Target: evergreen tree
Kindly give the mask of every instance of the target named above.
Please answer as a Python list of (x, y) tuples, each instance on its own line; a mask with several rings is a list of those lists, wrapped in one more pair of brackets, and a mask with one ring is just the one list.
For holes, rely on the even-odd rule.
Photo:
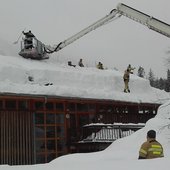
[(155, 79), (155, 76), (152, 70), (153, 69), (150, 69), (148, 74), (148, 78), (150, 82), (150, 84), (153, 88), (155, 83), (155, 81), (154, 83)]

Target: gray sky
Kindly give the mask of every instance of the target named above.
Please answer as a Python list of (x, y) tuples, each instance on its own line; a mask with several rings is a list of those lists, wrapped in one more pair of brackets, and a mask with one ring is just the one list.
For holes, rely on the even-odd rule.
[[(170, 7), (170, 0), (121, 0), (123, 1), (115, 0), (0, 0), (0, 24), (1, 22), (0, 36), (12, 44), (18, 37), (23, 29), (30, 30), (35, 34), (37, 38), (46, 44), (54, 45), (66, 39), (100, 19), (109, 13), (112, 9), (116, 8), (117, 4), (120, 2), (125, 4), (163, 21), (170, 24), (170, 15), (169, 11)], [(99, 61), (103, 62), (104, 66), (111, 68), (115, 67), (122, 71), (130, 64), (135, 67), (143, 66), (148, 73), (149, 67), (153, 69), (154, 73), (158, 76), (166, 77), (167, 66), (165, 66), (165, 59), (167, 56), (166, 52), (170, 46), (170, 39), (149, 29), (146, 27), (127, 18), (122, 16), (121, 18), (95, 30), (61, 50), (61, 51), (52, 56), (57, 58), (66, 57), (74, 62), (83, 57), (84, 63), (94, 63)]]

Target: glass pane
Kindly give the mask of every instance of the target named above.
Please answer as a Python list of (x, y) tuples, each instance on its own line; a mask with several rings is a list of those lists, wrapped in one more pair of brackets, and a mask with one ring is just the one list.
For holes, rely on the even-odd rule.
[(42, 110), (44, 105), (44, 103), (39, 101), (37, 102), (35, 102), (35, 109), (40, 110)]
[(43, 140), (36, 140), (36, 152), (44, 152), (45, 150), (45, 141)]
[(36, 162), (37, 164), (44, 163), (45, 163), (45, 155), (36, 155)]
[(75, 111), (75, 104), (73, 103), (69, 103), (67, 107), (67, 110), (70, 111)]
[(7, 100), (5, 103), (5, 107), (8, 109), (16, 109), (16, 101), (14, 100)]
[(64, 127), (62, 126), (57, 126), (56, 129), (57, 129), (56, 136), (60, 138), (60, 137), (64, 137), (65, 136)]
[(89, 115), (79, 115), (79, 126), (81, 126), (85, 125), (89, 123)]
[(45, 136), (45, 131), (44, 127), (35, 127), (35, 137), (38, 138), (44, 138)]
[(47, 162), (49, 162), (55, 159), (56, 158), (56, 154), (54, 153), (50, 153), (52, 154), (48, 154), (47, 158)]
[(65, 147), (65, 142), (62, 140), (57, 140), (57, 150), (60, 151), (64, 151)]
[(59, 124), (63, 124), (64, 122), (64, 114), (56, 114), (56, 123)]
[(3, 107), (3, 101), (0, 101), (0, 109), (4, 108)]
[(55, 140), (47, 140), (47, 150), (52, 151), (52, 150), (55, 151), (56, 149), (56, 147)]
[(28, 109), (28, 101), (19, 101), (18, 104), (18, 108), (22, 110), (24, 110)]
[(86, 111), (87, 113), (88, 109), (88, 104), (79, 104), (81, 103), (77, 104), (77, 111), (81, 111), (79, 112), (83, 111), (81, 112), (85, 111), (84, 112)]
[(55, 126), (49, 126), (47, 127), (46, 128), (46, 137), (49, 138), (54, 138), (55, 136)]
[(55, 124), (55, 114), (51, 113), (48, 113), (46, 116), (46, 124)]
[(44, 124), (44, 113), (35, 113), (35, 124)]
[(47, 102), (46, 105), (46, 109), (49, 110), (54, 110), (54, 104), (51, 102)]
[(64, 111), (64, 104), (62, 103), (56, 103), (56, 110), (60, 111)]

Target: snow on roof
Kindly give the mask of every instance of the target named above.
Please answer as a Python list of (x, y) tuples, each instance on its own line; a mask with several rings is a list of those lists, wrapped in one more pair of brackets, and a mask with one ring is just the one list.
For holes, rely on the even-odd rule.
[(118, 71), (109, 69), (107, 70), (100, 70), (96, 68), (92, 68), (86, 67), (82, 68), (77, 66), (78, 67), (71, 67), (66, 64), (68, 63), (62, 64), (57, 63), (57, 60), (53, 59), (39, 61), (27, 59), (18, 56), (6, 56), (0, 55), (1, 60), (0, 67), (0, 93), (13, 93), (24, 94), (47, 95), (69, 97), (75, 97), (97, 99), (105, 99), (122, 101), (142, 103), (163, 103), (169, 99), (170, 95), (164, 91), (151, 87), (148, 80), (139, 77), (135, 75), (131, 75), (129, 84), (131, 93), (123, 93), (124, 85), (123, 78), (123, 73)]

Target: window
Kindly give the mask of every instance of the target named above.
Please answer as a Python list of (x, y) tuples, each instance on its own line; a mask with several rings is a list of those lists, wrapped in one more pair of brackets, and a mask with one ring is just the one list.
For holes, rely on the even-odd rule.
[(46, 131), (46, 137), (49, 138), (55, 138), (55, 126), (47, 126)]
[(43, 140), (36, 140), (36, 152), (45, 152), (45, 141)]
[(67, 107), (68, 111), (75, 111), (76, 109), (75, 108), (75, 104), (73, 103), (69, 103)]
[(25, 100), (21, 101), (18, 101), (18, 106), (19, 110), (27, 110), (28, 108), (28, 102)]
[(46, 109), (49, 110), (54, 110), (54, 104), (51, 102), (47, 102), (46, 105)]
[(3, 107), (3, 102), (4, 101), (0, 100), (0, 109), (4, 108)]
[(60, 138), (64, 137), (65, 135), (64, 131), (64, 127), (62, 126), (57, 126), (56, 129), (56, 136)]
[(55, 114), (53, 113), (50, 113), (46, 114), (46, 124), (55, 124)]
[(6, 110), (7, 109), (16, 109), (16, 101), (14, 100), (7, 100), (5, 103)]
[(44, 105), (44, 103), (40, 101), (36, 102), (35, 103), (35, 109), (38, 110), (42, 110)]
[(65, 119), (64, 114), (59, 113), (61, 114), (56, 114), (56, 123), (60, 124), (64, 124), (64, 117)]
[(35, 113), (35, 124), (44, 124), (44, 113)]
[(38, 155), (40, 154), (36, 155), (36, 162), (37, 164), (44, 163), (45, 163), (45, 155)]
[(57, 150), (60, 151), (64, 151), (65, 147), (65, 142), (61, 140), (58, 140), (57, 143)]
[(35, 137), (38, 138), (44, 138), (45, 136), (45, 130), (43, 126), (38, 126), (40, 127), (35, 127)]
[(56, 147), (55, 140), (47, 140), (47, 150), (50, 151), (55, 151), (56, 149)]
[(47, 162), (49, 162), (56, 158), (56, 154), (55, 153), (52, 153), (48, 154), (47, 158)]
[(77, 111), (84, 112), (82, 111), (87, 112), (88, 110), (88, 104), (83, 104), (79, 103), (78, 105), (77, 103)]
[(56, 110), (59, 111), (64, 111), (64, 104), (62, 103), (56, 103)]

